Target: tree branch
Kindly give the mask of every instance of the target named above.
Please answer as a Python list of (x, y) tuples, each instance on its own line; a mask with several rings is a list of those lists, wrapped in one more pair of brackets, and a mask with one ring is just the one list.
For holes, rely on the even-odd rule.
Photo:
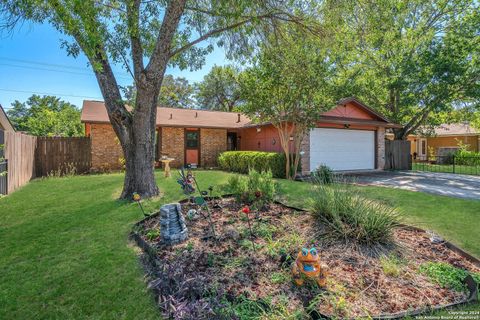
[(143, 48), (141, 44), (139, 23), (140, 7), (140, 0), (133, 0), (133, 2), (129, 1), (127, 4), (127, 17), (128, 31), (130, 36), (131, 50), (134, 77), (135, 81), (139, 78), (140, 74), (144, 70), (143, 57)]

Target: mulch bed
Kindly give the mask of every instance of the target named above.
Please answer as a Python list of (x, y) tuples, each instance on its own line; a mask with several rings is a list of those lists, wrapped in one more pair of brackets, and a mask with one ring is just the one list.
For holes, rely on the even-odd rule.
[[(354, 318), (390, 314), (432, 306), (445, 305), (466, 300), (468, 294), (440, 287), (418, 271), (420, 265), (427, 262), (445, 262), (471, 272), (480, 272), (479, 266), (450, 249), (444, 244), (433, 244), (424, 231), (407, 228), (399, 228), (394, 232), (395, 246), (378, 248), (371, 250), (356, 247), (347, 242), (330, 238), (327, 227), (318, 224), (309, 213), (292, 209), (277, 203), (272, 204), (255, 218), (255, 213), (250, 213), (255, 235), (254, 239), (255, 247), (254, 251), (245, 215), (232, 197), (216, 200), (222, 207), (212, 209), (212, 219), (215, 224), (217, 240), (211, 237), (211, 229), (207, 219), (201, 216), (194, 220), (187, 220), (189, 236), (187, 242), (171, 247), (162, 246), (159, 237), (146, 236), (152, 230), (159, 230), (159, 216), (151, 216), (138, 225), (135, 231), (149, 246), (156, 257), (157, 266), (149, 271), (151, 280), (150, 287), (157, 291), (160, 306), (166, 315), (182, 318), (180, 308), (184, 308), (185, 319), (194, 312), (190, 309), (212, 309), (208, 319), (218, 315), (213, 309), (223, 305), (211, 306), (211, 295), (220, 295), (232, 304), (236, 303), (240, 297), (258, 301), (268, 301), (268, 309), (281, 304), (283, 313), (303, 309), (314, 310), (324, 315)], [(300, 248), (314, 246), (318, 249), (322, 262), (329, 266), (328, 287), (323, 291), (313, 285), (298, 287), (293, 284), (290, 274), (290, 268)], [(382, 267), (379, 253), (398, 256), (401, 261), (399, 275), (387, 275)], [(198, 206), (186, 202), (181, 209), (186, 217), (188, 210)], [(176, 287), (169, 291), (164, 288), (169, 285)], [(180, 283), (175, 277), (184, 279), (185, 283)]]

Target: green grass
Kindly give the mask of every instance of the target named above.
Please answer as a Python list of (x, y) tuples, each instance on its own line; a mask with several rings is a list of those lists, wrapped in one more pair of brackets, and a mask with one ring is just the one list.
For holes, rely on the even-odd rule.
[(426, 171), (431, 172), (450, 173), (463, 174), (476, 175), (480, 175), (480, 166), (455, 165), (455, 172), (453, 172), (453, 164), (432, 164), (424, 162), (418, 162), (412, 164), (412, 170)]
[[(146, 289), (136, 247), (127, 238), (133, 224), (143, 217), (136, 204), (116, 200), (121, 190), (123, 174), (112, 174), (39, 180), (34, 181), (11, 195), (0, 199), (0, 319), (156, 319), (160, 317), (152, 297)], [(368, 196), (398, 207), (405, 215), (406, 222), (432, 229), (475, 255), (480, 257), (480, 242), (478, 238), (478, 230), (480, 226), (480, 201), (456, 199), (401, 190), (376, 187), (361, 187), (362, 192)], [(164, 196), (146, 202), (145, 207), (149, 210), (157, 209), (161, 204), (178, 200), (184, 197), (174, 178), (166, 179), (161, 172), (157, 172), (157, 181)], [(279, 181), (284, 198), (290, 205), (303, 206), (309, 187), (307, 183)], [(216, 171), (199, 171), (197, 175), (199, 183), (205, 189), (211, 184), (225, 184), (230, 174)]]

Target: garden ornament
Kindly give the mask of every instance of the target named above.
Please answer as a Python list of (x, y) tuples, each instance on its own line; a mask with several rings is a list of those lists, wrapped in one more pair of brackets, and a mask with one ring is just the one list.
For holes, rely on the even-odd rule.
[(189, 195), (195, 192), (194, 182), (194, 177), (191, 171), (192, 170), (188, 170), (186, 174), (183, 168), (179, 171), (180, 178), (176, 181), (181, 185), (182, 191), (183, 189), (184, 194)]
[(327, 266), (320, 263), (320, 258), (316, 249), (314, 248), (309, 249), (307, 248), (302, 248), (298, 254), (296, 259), (292, 267), (292, 272), (294, 280), (297, 286), (302, 286), (306, 278), (307, 279), (314, 280), (319, 286), (319, 287), (323, 288), (326, 286)]
[(182, 214), (182, 209), (180, 203), (174, 203), (163, 205), (160, 209), (160, 232), (161, 238), (163, 243), (167, 245), (174, 245), (180, 243), (184, 241), (188, 238), (188, 230), (186, 226), (185, 220)]
[(141, 203), (141, 196), (137, 193), (135, 193), (137, 192), (133, 193), (133, 197), (132, 197), (135, 202), (137, 202), (144, 216), (147, 217), (150, 215), (146, 214)]

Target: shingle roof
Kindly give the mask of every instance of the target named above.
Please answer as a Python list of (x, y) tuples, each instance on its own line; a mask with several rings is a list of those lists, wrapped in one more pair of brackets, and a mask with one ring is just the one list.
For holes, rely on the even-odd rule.
[[(243, 114), (230, 112), (203, 110), (174, 108), (158, 107), (156, 121), (157, 126), (188, 127), (223, 128), (239, 128), (248, 124), (252, 121)], [(82, 110), (81, 121), (88, 123), (110, 123), (104, 102), (98, 101), (84, 100)]]
[(446, 135), (471, 135), (480, 134), (480, 130), (477, 129), (470, 125), (469, 123), (465, 122), (466, 123), (461, 123), (443, 124), (438, 126), (434, 128), (434, 131), (435, 135), (439, 136)]
[(15, 131), (15, 130), (6, 113), (0, 104), (0, 129), (2, 128), (7, 131)]

